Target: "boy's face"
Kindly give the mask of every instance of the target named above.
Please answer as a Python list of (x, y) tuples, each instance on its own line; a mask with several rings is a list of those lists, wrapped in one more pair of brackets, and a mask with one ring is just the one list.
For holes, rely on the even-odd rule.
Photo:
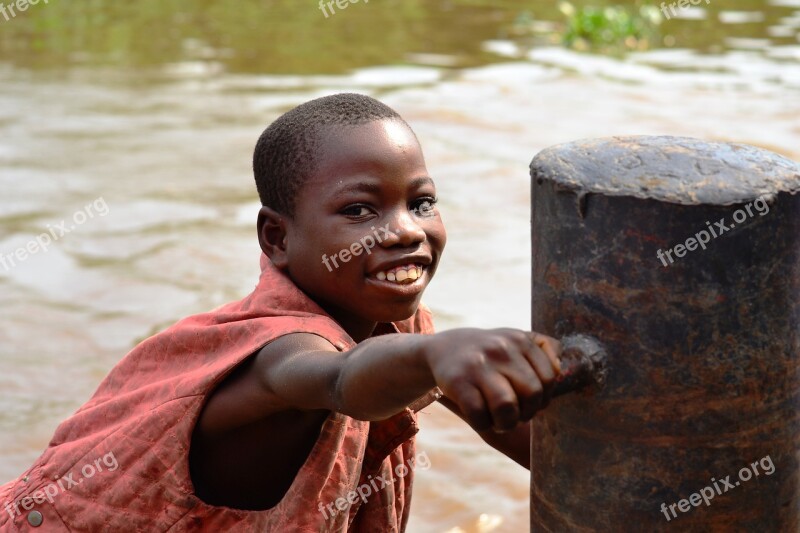
[(446, 233), (435, 203), (437, 189), (428, 174), (421, 149), (412, 131), (399, 120), (381, 120), (358, 126), (328, 128), (320, 134), (321, 148), (315, 173), (309, 177), (296, 197), (294, 218), (287, 221), (286, 238), (287, 268), (293, 281), (348, 329), (409, 318), (416, 310), (423, 292), (433, 276), (446, 242)]

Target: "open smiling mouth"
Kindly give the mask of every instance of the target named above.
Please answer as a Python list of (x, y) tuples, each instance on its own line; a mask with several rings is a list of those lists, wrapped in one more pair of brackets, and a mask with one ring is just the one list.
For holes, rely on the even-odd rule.
[(424, 266), (420, 264), (409, 264), (395, 267), (389, 270), (377, 272), (373, 277), (378, 280), (392, 282), (400, 285), (411, 284), (423, 276)]

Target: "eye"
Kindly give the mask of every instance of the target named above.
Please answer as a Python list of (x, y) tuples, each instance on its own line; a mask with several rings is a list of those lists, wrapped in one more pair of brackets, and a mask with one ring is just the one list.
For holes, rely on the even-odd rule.
[(372, 213), (371, 209), (367, 206), (363, 204), (354, 204), (346, 207), (339, 212), (346, 216), (353, 218), (364, 218), (368, 217)]
[(413, 203), (411, 211), (415, 213), (419, 216), (433, 216), (435, 212), (435, 207), (438, 201), (435, 197), (425, 197), (417, 200)]

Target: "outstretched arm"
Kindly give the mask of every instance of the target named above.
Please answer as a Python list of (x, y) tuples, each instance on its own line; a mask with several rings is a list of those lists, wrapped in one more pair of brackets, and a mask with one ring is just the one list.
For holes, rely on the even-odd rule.
[(334, 411), (362, 420), (382, 420), (394, 415), (438, 385), (472, 427), (481, 433), (492, 428), (508, 431), (527, 421), (545, 405), (559, 370), (558, 360), (560, 345), (554, 340), (538, 334), (511, 329), (486, 330), (467, 328), (451, 330), (432, 335), (394, 334), (368, 339), (347, 352), (338, 352), (327, 340), (312, 334), (299, 333), (280, 337), (263, 348), (241, 372), (213, 393), (201, 416), (198, 427), (200, 433), (217, 434), (241, 427), (279, 412), (294, 410), (307, 411), (317, 410)]
[(307, 333), (296, 333), (280, 337), (263, 348), (240, 374), (227, 382), (211, 396), (201, 416), (197, 429), (206, 434), (219, 434), (245, 426), (279, 412), (294, 410), (305, 411), (321, 410), (338, 412), (362, 420), (382, 420), (395, 414), (436, 386), (432, 376), (420, 358), (419, 347), (422, 335), (404, 334), (386, 335), (364, 341), (350, 351), (340, 352), (323, 337)]

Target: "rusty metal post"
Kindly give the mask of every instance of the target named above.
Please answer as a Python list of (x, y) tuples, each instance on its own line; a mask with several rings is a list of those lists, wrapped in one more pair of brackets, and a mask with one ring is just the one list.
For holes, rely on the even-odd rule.
[(532, 329), (558, 337), (580, 333), (599, 339), (609, 353), (605, 387), (555, 399), (532, 423), (531, 528), (535, 532), (742, 531), (777, 532), (800, 531), (800, 195), (800, 165), (775, 154), (748, 146), (668, 137), (634, 137), (580, 141), (543, 150), (532, 161)]

